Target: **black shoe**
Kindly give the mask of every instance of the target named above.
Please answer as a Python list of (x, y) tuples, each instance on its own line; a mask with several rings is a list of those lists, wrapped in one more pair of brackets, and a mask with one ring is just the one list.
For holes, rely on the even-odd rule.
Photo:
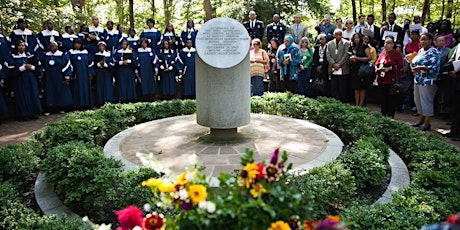
[(423, 126), (418, 127), (418, 130), (423, 131), (427, 131), (431, 129), (431, 125), (425, 126), (421, 125)]
[(423, 125), (423, 123), (414, 123), (413, 122), (412, 127), (419, 127)]

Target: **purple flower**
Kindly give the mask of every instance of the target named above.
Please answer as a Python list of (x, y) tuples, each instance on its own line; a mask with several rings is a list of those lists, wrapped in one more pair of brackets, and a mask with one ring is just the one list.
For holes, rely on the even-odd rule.
[(277, 165), (279, 157), (279, 148), (276, 148), (271, 157), (270, 163), (274, 165)]
[(184, 202), (181, 204), (181, 208), (186, 211), (191, 210), (193, 207), (193, 203), (191, 202)]

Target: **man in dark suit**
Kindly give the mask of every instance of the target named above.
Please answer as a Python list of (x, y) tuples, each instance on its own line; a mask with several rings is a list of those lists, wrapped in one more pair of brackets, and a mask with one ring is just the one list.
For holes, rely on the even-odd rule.
[(258, 38), (261, 40), (263, 39), (264, 30), (264, 26), (263, 22), (256, 19), (257, 15), (256, 15), (255, 11), (250, 11), (249, 14), (249, 21), (243, 24), (247, 31), (251, 39)]
[(284, 40), (284, 38), (286, 34), (286, 26), (282, 23), (280, 21), (280, 17), (278, 14), (274, 14), (273, 17), (273, 23), (269, 24), (267, 27), (267, 39), (269, 43), (272, 38), (277, 38), (279, 42), (285, 41)]
[(373, 37), (371, 37), (371, 45), (377, 49), (375, 50), (379, 50), (380, 48), (380, 43), (381, 39), (380, 34), (380, 29), (378, 26), (374, 25), (375, 18), (373, 14), (369, 14), (367, 17), (367, 29), (369, 29), (372, 33), (373, 31)]
[(402, 44), (403, 43), (404, 35), (403, 28), (396, 24), (395, 25), (396, 15), (395, 13), (390, 13), (388, 17), (388, 31), (395, 32), (399, 33), (396, 39), (396, 43)]

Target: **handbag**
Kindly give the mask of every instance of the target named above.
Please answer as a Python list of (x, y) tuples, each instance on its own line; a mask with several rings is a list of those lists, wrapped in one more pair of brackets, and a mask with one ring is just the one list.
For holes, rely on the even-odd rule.
[(397, 82), (396, 82), (392, 85), (391, 86), (389, 91), (389, 95), (398, 96), (398, 95), (402, 95), (404, 92), (404, 86), (399, 80), (398, 75), (398, 71), (397, 64), (394, 69), (395, 71), (395, 78)]
[(360, 79), (371, 79), (373, 82), (373, 80), (375, 76), (375, 67), (373, 63), (368, 63), (361, 65), (358, 70), (358, 72), (357, 74)]
[(323, 94), (324, 93), (327, 91), (327, 87), (326, 82), (323, 78), (318, 76), (313, 82), (311, 88), (312, 86), (312, 89), (318, 92)]

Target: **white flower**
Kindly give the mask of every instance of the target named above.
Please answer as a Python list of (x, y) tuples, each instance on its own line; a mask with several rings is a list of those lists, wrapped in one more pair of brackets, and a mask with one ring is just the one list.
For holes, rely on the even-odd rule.
[(194, 165), (198, 164), (198, 158), (196, 154), (193, 154), (189, 156), (188, 160), (190, 164), (190, 165)]
[(188, 197), (188, 193), (186, 189), (181, 189), (179, 192), (180, 200), (186, 200)]
[(144, 211), (149, 212), (150, 212), (151, 208), (151, 205), (148, 203), (146, 203), (146, 205), (145, 203), (143, 207)]
[(216, 209), (216, 207), (215, 203), (208, 201), (207, 204), (207, 208), (206, 210), (210, 213), (214, 213)]
[(205, 201), (201, 201), (200, 203), (199, 201), (198, 207), (205, 210), (207, 209), (207, 202)]
[(142, 227), (138, 226), (136, 226), (131, 230), (142, 230)]
[(111, 230), (112, 225), (111, 224), (105, 225), (107, 224), (102, 224), (95, 230)]
[(89, 218), (86, 216), (82, 218), (83, 223), (84, 222), (88, 222)]
[(194, 181), (197, 177), (197, 170), (192, 170), (194, 171), (188, 172), (187, 173), (185, 177), (186, 180), (190, 182)]
[(162, 207), (163, 206), (161, 202), (157, 202), (156, 205), (158, 207)]

